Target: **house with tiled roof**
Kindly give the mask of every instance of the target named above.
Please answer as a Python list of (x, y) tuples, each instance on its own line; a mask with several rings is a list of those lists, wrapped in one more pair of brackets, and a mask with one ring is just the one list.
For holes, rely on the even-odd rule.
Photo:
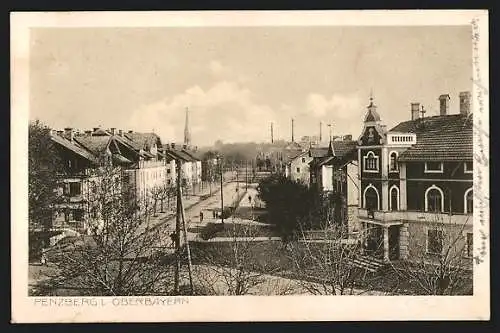
[(357, 142), (352, 140), (350, 136), (344, 136), (330, 142), (328, 147), (314, 147), (310, 149), (309, 154), (311, 161), (309, 162), (310, 178), (310, 186), (317, 189), (318, 193), (327, 204), (331, 207), (332, 213), (333, 223), (345, 226), (349, 232), (353, 232), (357, 231), (357, 225), (355, 219), (358, 202), (357, 181), (355, 178), (357, 174)]
[[(473, 137), (472, 118), (470, 110), (470, 93), (459, 93), (460, 108), (458, 113), (450, 114), (449, 109), (450, 95), (439, 95), (439, 115), (425, 117), (425, 108), (418, 103), (411, 103), (409, 119), (388, 130), (382, 125), (381, 118), (373, 101), (368, 105), (363, 128), (357, 144), (359, 203), (358, 216), (365, 236), (364, 245), (366, 253), (386, 261), (411, 258), (418, 248), (423, 248), (431, 256), (439, 255), (449, 245), (444, 242), (456, 233), (460, 233), (457, 244), (462, 248), (464, 258), (472, 257), (473, 166)], [(446, 233), (440, 225), (448, 222)]]

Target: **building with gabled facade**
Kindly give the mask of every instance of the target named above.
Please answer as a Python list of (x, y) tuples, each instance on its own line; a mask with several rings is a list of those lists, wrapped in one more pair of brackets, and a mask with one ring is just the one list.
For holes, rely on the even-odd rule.
[(62, 202), (56, 205), (54, 224), (59, 225), (63, 224), (73, 226), (77, 229), (86, 230), (86, 221), (98, 218), (89, 205), (89, 195), (88, 188), (90, 183), (100, 181), (96, 178), (96, 169), (103, 165), (108, 164), (120, 169), (120, 174), (135, 202), (139, 207), (143, 206), (151, 200), (151, 190), (158, 186), (163, 186), (166, 182), (167, 173), (166, 166), (169, 161), (156, 147), (161, 144), (159, 137), (154, 134), (133, 132), (129, 131), (126, 135), (121, 131), (113, 129), (107, 130), (99, 128), (79, 133), (71, 128), (66, 128), (65, 131), (52, 131), (51, 137), (66, 169), (61, 171), (60, 182), (61, 186), (59, 190)]
[(347, 226), (347, 232), (352, 233), (356, 232), (360, 229), (357, 217), (358, 198), (357, 183), (357, 145), (356, 141), (351, 140), (351, 136), (347, 136), (340, 140), (331, 141), (328, 147), (312, 147), (309, 152), (311, 160), (309, 164), (310, 170), (310, 186), (318, 191), (318, 194), (332, 207), (333, 215), (333, 221), (342, 225)]
[(359, 168), (358, 172), (359, 184), (359, 218), (365, 235), (364, 246), (367, 253), (387, 261), (415, 257), (417, 249), (424, 247), (430, 259), (442, 253), (447, 246), (445, 239), (452, 237), (463, 246), (465, 259), (472, 257), (473, 168), (472, 127), (472, 118), (470, 112), (470, 94), (460, 93), (460, 113), (448, 115), (449, 95), (440, 96), (440, 114), (436, 116), (424, 117), (425, 110), (417, 103), (411, 103), (410, 120), (401, 123), (388, 131), (381, 123), (381, 118), (372, 99), (370, 101), (357, 147)]

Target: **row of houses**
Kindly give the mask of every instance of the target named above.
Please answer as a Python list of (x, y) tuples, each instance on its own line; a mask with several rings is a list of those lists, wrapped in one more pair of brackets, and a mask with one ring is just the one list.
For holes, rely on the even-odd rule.
[(452, 240), (462, 245), (454, 248), (464, 248), (463, 258), (468, 259), (472, 258), (473, 168), (473, 127), (470, 106), (470, 92), (461, 92), (459, 96), (459, 113), (449, 114), (450, 95), (439, 95), (439, 115), (425, 117), (425, 110), (417, 103), (411, 103), (409, 119), (388, 130), (383, 123), (372, 98), (367, 108), (360, 136), (354, 141), (350, 136), (330, 142), (329, 147), (313, 147), (298, 154), (287, 162), (286, 174), (293, 179), (315, 187), (323, 194), (331, 192), (342, 193), (347, 203), (338, 209), (341, 221), (349, 226), (350, 232), (361, 231), (365, 236), (364, 245), (367, 252), (386, 261), (408, 258), (418, 248), (424, 247), (429, 256), (441, 253), (448, 245), (446, 240)]
[[(151, 193), (155, 188), (166, 187), (173, 187), (180, 176), (183, 188), (196, 190), (200, 186), (202, 179), (202, 161), (197, 149), (186, 145), (163, 144), (159, 136), (154, 133), (144, 133), (118, 130), (114, 128), (108, 129), (97, 128), (83, 132), (77, 131), (71, 128), (67, 128), (63, 131), (51, 130), (51, 139), (62, 162), (62, 167), (58, 181), (59, 185), (58, 191), (62, 199), (55, 207), (54, 226), (64, 225), (85, 231), (88, 219), (97, 218), (88, 206), (89, 184), (95, 183), (95, 170), (107, 164), (119, 169), (133, 195), (134, 199), (139, 207), (152, 200)], [(180, 162), (181, 172), (179, 176), (176, 168)]]

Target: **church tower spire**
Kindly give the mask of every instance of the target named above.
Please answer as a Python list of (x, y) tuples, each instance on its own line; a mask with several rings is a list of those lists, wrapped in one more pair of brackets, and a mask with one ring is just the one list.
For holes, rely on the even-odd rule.
[(191, 146), (191, 135), (189, 129), (189, 111), (187, 107), (186, 108), (185, 119), (184, 138), (184, 144), (189, 146), (190, 144)]

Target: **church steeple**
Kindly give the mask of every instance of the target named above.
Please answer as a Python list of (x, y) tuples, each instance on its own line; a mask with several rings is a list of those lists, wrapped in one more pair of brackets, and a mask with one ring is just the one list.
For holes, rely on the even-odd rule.
[(187, 106), (186, 108), (185, 119), (184, 138), (184, 144), (189, 146), (190, 144), (191, 146), (191, 135), (189, 129), (189, 117), (188, 113), (189, 113)]

